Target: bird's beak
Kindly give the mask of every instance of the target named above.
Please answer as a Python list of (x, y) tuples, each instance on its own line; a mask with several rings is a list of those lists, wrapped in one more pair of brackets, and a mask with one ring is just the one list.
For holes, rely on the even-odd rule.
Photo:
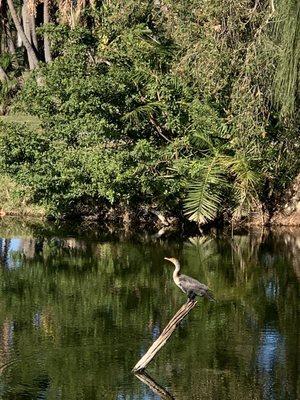
[(165, 260), (171, 261), (170, 258), (164, 257)]

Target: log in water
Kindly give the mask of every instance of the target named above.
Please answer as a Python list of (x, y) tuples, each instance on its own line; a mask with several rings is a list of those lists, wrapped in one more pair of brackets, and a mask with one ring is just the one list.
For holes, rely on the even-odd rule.
[(180, 323), (189, 312), (194, 308), (198, 301), (195, 300), (188, 300), (178, 311), (173, 317), (158, 338), (151, 346), (146, 353), (138, 362), (133, 368), (133, 372), (143, 371), (152, 360), (159, 350), (165, 345), (167, 341)]

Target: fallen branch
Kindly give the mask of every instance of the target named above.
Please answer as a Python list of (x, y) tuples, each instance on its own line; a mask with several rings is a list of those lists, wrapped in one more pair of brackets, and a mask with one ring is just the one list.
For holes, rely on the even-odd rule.
[(198, 301), (192, 300), (188, 300), (188, 302), (184, 304), (171, 320), (158, 338), (151, 346), (144, 356), (142, 357), (134, 367), (132, 371), (135, 372), (144, 370), (154, 357), (161, 348), (165, 345), (167, 341), (180, 323), (189, 312), (194, 308)]

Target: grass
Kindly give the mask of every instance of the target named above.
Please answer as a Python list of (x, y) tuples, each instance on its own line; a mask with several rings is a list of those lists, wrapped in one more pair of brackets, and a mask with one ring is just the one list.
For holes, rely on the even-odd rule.
[(12, 112), (12, 114), (4, 115), (5, 116), (0, 116), (0, 121), (6, 122), (9, 123), (15, 123), (24, 124), (29, 128), (33, 129), (34, 130), (40, 130), (41, 128), (41, 122), (39, 118), (37, 117), (26, 114), (18, 113), (13, 114)]
[(0, 215), (36, 216), (40, 217), (45, 216), (45, 210), (43, 207), (33, 204), (31, 200), (30, 189), (18, 184), (11, 178), (6, 175), (0, 175)]

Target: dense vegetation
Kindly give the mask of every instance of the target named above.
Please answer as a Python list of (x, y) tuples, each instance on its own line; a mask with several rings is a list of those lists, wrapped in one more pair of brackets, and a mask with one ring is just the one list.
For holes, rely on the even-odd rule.
[[(112, 209), (122, 211), (155, 209), (187, 216), (201, 223), (224, 217), (239, 220), (248, 216), (250, 211), (273, 212), (284, 190), (299, 170), (297, 141), (299, 133), (300, 6), (298, 1), (230, 0), (195, 1), (171, 0), (137, 1), (125, 0), (94, 2), (37, 2), (26, 0), (22, 4), (10, 0), (1, 3), (3, 22), (1, 29), (1, 92), (2, 114), (10, 114), (17, 111), (38, 117), (38, 124), (20, 124), (3, 120), (0, 129), (0, 162), (3, 173), (30, 193), (30, 202), (45, 206), (48, 213), (56, 215), (87, 214), (102, 214)], [(22, 11), (22, 24), (18, 26), (16, 18)], [(21, 37), (23, 45), (17, 48), (17, 37)]]

